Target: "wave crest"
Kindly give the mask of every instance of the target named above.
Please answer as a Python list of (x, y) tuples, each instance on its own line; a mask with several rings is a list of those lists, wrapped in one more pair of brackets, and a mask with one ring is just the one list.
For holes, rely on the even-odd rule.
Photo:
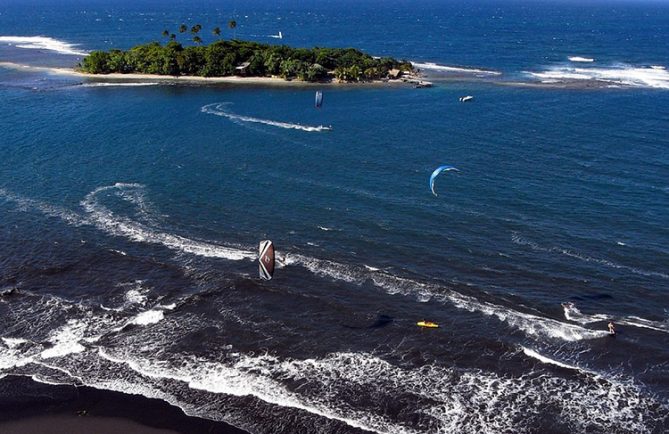
[(79, 50), (75, 48), (78, 44), (74, 44), (48, 37), (40, 36), (0, 36), (0, 43), (15, 44), (16, 47), (26, 49), (33, 49), (54, 51), (63, 54), (81, 56), (86, 56), (89, 54), (87, 51)]

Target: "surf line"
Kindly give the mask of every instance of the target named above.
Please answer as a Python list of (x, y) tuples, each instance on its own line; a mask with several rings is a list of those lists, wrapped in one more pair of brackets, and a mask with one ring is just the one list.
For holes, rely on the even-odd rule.
[(200, 110), (204, 113), (225, 117), (233, 121), (238, 121), (252, 123), (258, 123), (285, 129), (292, 129), (310, 132), (321, 132), (333, 130), (331, 126), (325, 126), (321, 125), (317, 126), (311, 126), (272, 120), (253, 117), (249, 116), (239, 115), (224, 109), (230, 103), (214, 103), (203, 106)]

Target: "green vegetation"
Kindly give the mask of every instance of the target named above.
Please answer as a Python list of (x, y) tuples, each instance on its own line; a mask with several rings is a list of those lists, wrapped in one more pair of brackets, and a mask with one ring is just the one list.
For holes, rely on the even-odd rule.
[[(163, 45), (157, 42), (136, 46), (128, 50), (94, 51), (81, 62), (80, 67), (83, 72), (95, 74), (120, 73), (133, 73), (186, 76), (218, 77), (236, 75), (260, 77), (280, 76), (286, 79), (295, 79), (312, 82), (327, 81), (334, 78), (345, 81), (371, 80), (385, 78), (391, 69), (411, 71), (412, 67), (409, 62), (396, 60), (388, 57), (376, 58), (352, 48), (295, 48), (235, 40), (228, 41), (220, 40), (207, 46), (200, 45), (202, 41), (198, 34), (201, 29), (199, 24), (190, 29), (196, 46), (183, 47), (167, 29), (163, 33), (163, 37), (169, 37), (170, 41)], [(179, 28), (179, 33), (184, 33), (188, 28), (182, 24)], [(214, 35), (220, 36), (220, 27), (213, 30)], [(231, 29), (236, 28), (236, 23), (232, 21), (228, 24)]]

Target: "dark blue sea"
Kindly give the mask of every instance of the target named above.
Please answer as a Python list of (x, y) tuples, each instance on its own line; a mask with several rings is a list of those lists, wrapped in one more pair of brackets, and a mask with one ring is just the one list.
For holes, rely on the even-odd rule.
[[(658, 1), (407, 1), (403, 0), (245, 1), (0, 1), (0, 376), (25, 375), (43, 383), (84, 385), (161, 399), (196, 417), (228, 422), (251, 433), (666, 433), (669, 426), (669, 70), (669, 3)], [(74, 67), (90, 50), (122, 48), (161, 39), (165, 28), (189, 45), (190, 34), (177, 34), (179, 24), (201, 24), (205, 44), (216, 39), (210, 30), (220, 25), (223, 37), (302, 47), (356, 47), (369, 54), (411, 60), (435, 86), (417, 90), (409, 84), (322, 86), (199, 85), (179, 82), (95, 80), (52, 73), (51, 67)], [(272, 239), (280, 261), (272, 281), (258, 278), (257, 247), (262, 239)], [(437, 177), (433, 195), (427, 182), (440, 164), (458, 168)], [(324, 91), (323, 108), (314, 109), (314, 89)], [(435, 321), (441, 328), (419, 329), (419, 320)], [(618, 335), (609, 337), (607, 322), (614, 322)]]

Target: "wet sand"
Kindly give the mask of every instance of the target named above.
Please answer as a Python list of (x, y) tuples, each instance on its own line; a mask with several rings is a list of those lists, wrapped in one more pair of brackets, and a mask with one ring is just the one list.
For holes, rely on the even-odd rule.
[(223, 422), (217, 422), (188, 416), (180, 409), (160, 400), (116, 392), (99, 390), (83, 386), (49, 385), (37, 382), (27, 377), (9, 376), (0, 380), (0, 433), (5, 434), (153, 434), (245, 434), (246, 432)]

